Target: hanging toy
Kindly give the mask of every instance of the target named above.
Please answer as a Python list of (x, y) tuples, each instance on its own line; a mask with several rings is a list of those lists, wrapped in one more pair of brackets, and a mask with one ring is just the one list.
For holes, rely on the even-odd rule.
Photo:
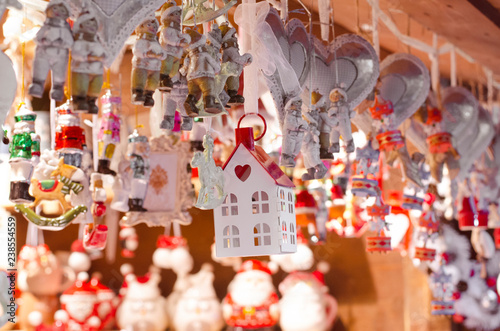
[(265, 262), (254, 260), (247, 260), (242, 264), (240, 269), (231, 282), (228, 287), (228, 293), (224, 299), (222, 304), (224, 318), (226, 322), (233, 330), (270, 328), (277, 324), (279, 317), (279, 306), (278, 297), (271, 278), (272, 271)]
[(115, 315), (119, 302), (115, 292), (101, 282), (102, 275), (99, 273), (93, 273), (90, 282), (90, 286), (95, 290), (97, 298), (98, 309), (97, 310), (98, 316), (101, 322), (100, 330), (105, 330), (112, 329), (114, 322)]
[(132, 103), (138, 105), (142, 105), (146, 107), (153, 107), (154, 103), (153, 96), (154, 92), (158, 86), (160, 78), (160, 71), (162, 63), (166, 56), (165, 52), (158, 41), (157, 34), (159, 26), (158, 22), (154, 16), (143, 21), (136, 29), (137, 38), (134, 45), (133, 50), (131, 86), (132, 88)]
[(439, 271), (431, 274), (430, 279), (431, 289), (435, 300), (431, 300), (431, 315), (455, 315), (454, 302), (451, 298), (454, 286), (451, 281), (451, 276), (446, 274), (442, 267), (441, 267)]
[[(295, 217), (293, 183), (273, 161), (260, 146), (255, 146), (254, 141), (261, 139), (267, 128), (265, 124), (263, 132), (258, 138), (254, 139), (252, 127), (239, 128), (243, 116), (235, 130), (236, 146), (233, 152), (224, 165), (223, 170), (227, 181), (225, 187), (227, 194), (226, 198), (222, 205), (214, 209), (214, 221), (217, 257), (269, 255), (273, 254), (292, 253), (296, 251), (296, 222)], [(257, 115), (263, 120), (263, 116)]]
[(285, 107), (285, 111), (286, 115), (284, 121), (282, 129), (283, 137), (280, 165), (286, 167), (294, 168), (296, 164), (295, 160), (301, 149), (303, 140), (308, 128), (308, 124), (302, 117), (302, 99), (299, 97), (289, 99)]
[[(296, 223), (298, 229), (308, 233), (310, 238), (311, 243), (318, 243), (320, 237), (316, 222), (316, 214), (318, 213), (319, 207), (314, 197), (308, 190), (306, 186), (302, 183), (298, 188), (299, 190), (296, 195), (295, 203)], [(299, 231), (298, 236), (301, 234)]]
[(439, 222), (434, 211), (433, 206), (436, 198), (432, 193), (428, 193), (426, 197), (425, 203), (423, 205), (423, 212), (418, 221), (417, 232), (417, 237), (422, 244), (420, 247), (420, 245), (415, 247), (415, 253), (414, 258), (418, 259), (422, 261), (433, 261), (436, 256), (436, 250), (432, 248), (426, 248), (428, 241), (434, 241), (438, 235), (439, 227)]
[(180, 114), (182, 117), (182, 122), (179, 128), (183, 131), (191, 131), (193, 127), (193, 119), (189, 116), (188, 116), (184, 107), (184, 102), (188, 94), (188, 90), (187, 81), (185, 75), (178, 73), (174, 78), (173, 86), (168, 96), (163, 98), (163, 102), (164, 116), (162, 121), (160, 124), (160, 128), (168, 130), (174, 130), (176, 119), (176, 114)]
[(133, 258), (135, 255), (135, 251), (139, 245), (138, 236), (134, 227), (128, 226), (121, 226), (121, 231), (120, 229), (119, 235), (121, 250), (121, 256), (127, 258)]
[(203, 142), (204, 152), (196, 152), (190, 165), (194, 168), (198, 168), (198, 172), (201, 185), (199, 192), (198, 200), (195, 206), (201, 209), (214, 209), (222, 204), (223, 201), (226, 197), (224, 190), (225, 181), (224, 174), (221, 168), (216, 166), (213, 157), (214, 139), (207, 133), (204, 137)]
[(95, 217), (100, 217), (104, 215), (106, 211), (105, 203), (107, 199), (106, 189), (103, 186), (103, 179), (102, 174), (98, 173), (93, 173), (91, 176), (91, 182), (90, 189), (92, 192), (92, 198), (93, 202), (92, 209), (92, 215)]
[(235, 28), (229, 27), (229, 23), (225, 22), (220, 27), (222, 34), (222, 59), (221, 72), (231, 72), (232, 74), (226, 79), (225, 88), (226, 92), (230, 98), (227, 103), (230, 105), (238, 105), (243, 104), (245, 100), (244, 97), (238, 94), (240, 77), (244, 67), (250, 65), (252, 62), (252, 56), (249, 52), (240, 56), (238, 41)]
[(68, 259), (68, 266), (72, 268), (76, 274), (77, 274), (83, 271), (87, 272), (91, 266), (91, 260), (88, 253), (86, 251), (82, 240), (78, 239), (71, 244), (71, 252)]
[(160, 43), (166, 53), (166, 57), (163, 61), (161, 67), (159, 87), (160, 91), (170, 91), (174, 86), (172, 79), (177, 75), (180, 67), (180, 61), (183, 55), (184, 49), (191, 41), (191, 37), (181, 31), (181, 15), (182, 9), (172, 0), (165, 2), (161, 9)]
[(184, 103), (184, 107), (188, 115), (192, 117), (199, 117), (201, 109), (197, 105), (201, 94), (204, 113), (205, 116), (213, 116), (224, 112), (223, 106), (216, 102), (216, 95), (214, 94), (215, 86), (215, 74), (219, 72), (221, 68), (220, 63), (212, 57), (206, 44), (207, 37), (192, 28), (186, 31), (191, 36), (191, 41), (187, 48), (187, 54), (182, 67), (178, 70), (182, 75), (186, 75), (188, 83), (188, 95)]
[(86, 143), (85, 131), (80, 125), (80, 117), (72, 111), (71, 102), (69, 101), (55, 109), (57, 113), (55, 139), (55, 145), (54, 149), (58, 152), (60, 157), (64, 158), (65, 164), (80, 168), (82, 163), (83, 150)]
[(374, 176), (378, 171), (378, 162), (380, 154), (378, 150), (373, 149), (371, 139), (368, 139), (367, 145), (363, 148), (357, 148), (356, 153), (356, 157), (359, 162), (356, 168), (356, 175), (351, 178), (352, 186), (351, 191), (353, 195), (360, 196), (378, 196), (378, 183)]
[(124, 159), (119, 162), (118, 167), (118, 173), (115, 177), (112, 189), (114, 193), (113, 199), (110, 205), (111, 208), (118, 211), (125, 212), (129, 212), (128, 200), (129, 202), (129, 195), (131, 188), (131, 179), (128, 172), (130, 164), (128, 160)]
[(12, 138), (9, 147), (10, 156), (9, 160), (10, 168), (10, 189), (9, 200), (15, 203), (28, 203), (35, 200), (29, 193), (30, 183), (34, 168), (37, 164), (40, 156), (40, 139), (39, 135), (35, 133), (35, 122), (37, 115), (23, 103), (14, 117), (15, 123)]
[(93, 250), (102, 250), (105, 248), (107, 240), (107, 234), (108, 230), (107, 226), (102, 224), (89, 223), (85, 225), (83, 239), (83, 244), (86, 249)]
[(430, 172), (426, 170), (425, 157), (423, 154), (417, 152), (412, 155), (412, 159), (413, 163), (417, 165), (419, 177), (424, 185), (423, 189), (415, 184), (410, 180), (404, 190), (402, 208), (409, 210), (416, 210), (421, 211), (425, 199), (421, 196), (424, 190), (427, 190)]
[(373, 237), (367, 237), (367, 246), (366, 250), (369, 252), (385, 252), (391, 250), (391, 237), (382, 235), (382, 230), (387, 229), (387, 225), (385, 221), (385, 216), (390, 215), (391, 206), (384, 204), (382, 200), (381, 193), (380, 189), (377, 188), (378, 194), (374, 205), (367, 208), (367, 213), (372, 219), (370, 222), (371, 230), (377, 232), (377, 236)]
[[(486, 229), (488, 225), (488, 210), (478, 210), (478, 205), (474, 195), (475, 191), (471, 182), (470, 178), (466, 178), (461, 184), (459, 188), (459, 196), (458, 201), (462, 200), (461, 207), (458, 213), (458, 217), (459, 229), (462, 231), (466, 231), (471, 230), (475, 228), (482, 229)], [(464, 197), (461, 200), (460, 197)]]
[(116, 175), (114, 171), (109, 168), (116, 147), (120, 141), (120, 125), (121, 103), (121, 97), (117, 96), (113, 96), (110, 89), (107, 89), (105, 93), (101, 98), (102, 112), (99, 132), (97, 136), (98, 142), (98, 153), (99, 157), (98, 164), (98, 173)]
[(46, 19), (43, 25), (36, 35), (35, 39), (36, 43), (35, 53), (33, 63), (33, 81), (29, 88), (29, 94), (40, 99), (43, 95), (45, 82), (49, 70), (51, 71), (52, 83), (52, 88), (50, 94), (51, 99), (61, 101), (64, 97), (64, 86), (65, 82), (69, 56), (69, 50), (73, 44), (73, 37), (69, 23), (66, 21), (70, 15), (70, 8), (66, 1), (62, 0), (50, 0), (45, 11), (46, 15)]
[(346, 146), (345, 149), (346, 153), (350, 153), (354, 152), (355, 148), (351, 130), (351, 118), (355, 117), (355, 112), (348, 108), (347, 92), (341, 87), (336, 87), (329, 93), (329, 99), (331, 103), (328, 112), (329, 117), (338, 122), (337, 126), (332, 128), (330, 135), (330, 144), (329, 153), (338, 153), (340, 150), (340, 146), (339, 139), (341, 134)]
[(329, 152), (330, 144), (330, 137), (332, 129), (338, 126), (338, 120), (335, 120), (328, 115), (327, 105), (326, 104), (327, 100), (326, 96), (322, 95), (319, 91), (313, 91), (311, 94), (311, 103), (309, 111), (306, 115), (306, 118), (311, 126), (311, 123), (315, 123), (316, 129), (319, 130), (319, 155), (320, 159), (334, 159), (333, 154)]
[(73, 30), (75, 41), (72, 48), (72, 60), (71, 64), (72, 78), (72, 94), (75, 111), (83, 111), (93, 114), (97, 114), (99, 110), (96, 101), (100, 94), (103, 83), (103, 62), (106, 58), (105, 51), (97, 32), (101, 29), (101, 22), (97, 19), (95, 14), (90, 8), (85, 6), (73, 26)]
[(129, 211), (147, 211), (143, 206), (144, 200), (146, 196), (150, 174), (149, 159), (150, 147), (149, 142), (147, 137), (139, 134), (137, 130), (136, 130), (128, 137), (127, 157), (130, 162), (130, 170), (132, 171), (131, 182), (131, 188), (129, 196)]

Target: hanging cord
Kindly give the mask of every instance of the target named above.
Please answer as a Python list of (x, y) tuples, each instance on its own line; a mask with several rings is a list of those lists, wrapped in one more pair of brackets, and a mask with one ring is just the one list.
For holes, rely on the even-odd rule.
[(21, 72), (21, 102), (19, 106), (25, 104), (26, 98), (25, 78), (26, 52), (26, 40), (25, 42), (24, 37), (26, 30), (27, 8), (26, 4), (25, 6), (24, 4), (23, 13), (22, 26), (21, 53), (22, 57)]
[(103, 88), (106, 89), (111, 89), (110, 72), (110, 68), (106, 68), (106, 80), (103, 85)]
[[(407, 36), (411, 38), (411, 19), (408, 13), (407, 18)], [(407, 45), (407, 51), (410, 55), (411, 53), (411, 47), (409, 43)]]
[(332, 9), (331, 7), (332, 17), (332, 27), (333, 43), (334, 55), (335, 69), (336, 83), (336, 87), (339, 87), (339, 75), (338, 70), (337, 51), (335, 45), (335, 18), (334, 3), (332, 3)]
[(71, 66), (72, 56), (71, 51), (70, 49), (69, 53), (67, 71), (67, 82), (65, 90), (65, 95), (68, 100), (70, 100), (72, 95), (72, 75)]

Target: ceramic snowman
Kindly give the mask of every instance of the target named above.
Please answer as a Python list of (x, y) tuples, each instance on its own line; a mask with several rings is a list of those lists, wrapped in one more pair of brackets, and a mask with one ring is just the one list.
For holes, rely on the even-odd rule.
[(10, 191), (9, 200), (15, 203), (27, 203), (35, 200), (28, 192), (34, 168), (38, 163), (40, 156), (40, 138), (35, 132), (34, 128), (37, 115), (25, 105), (23, 103), (14, 117), (15, 121), (12, 139), (9, 146), (10, 157), (9, 161), (10, 167)]
[(336, 300), (331, 296), (327, 294), (328, 290), (323, 281), (323, 272), (310, 273), (306, 272), (296, 272), (287, 276), (279, 286), (282, 297), (280, 301), (280, 326), (283, 331), (324, 331), (331, 330), (338, 308)]
[(74, 23), (73, 30), (75, 41), (72, 50), (72, 60), (71, 64), (72, 78), (72, 93), (75, 110), (83, 111), (94, 114), (97, 114), (99, 110), (96, 101), (100, 94), (103, 83), (103, 62), (105, 58), (105, 50), (97, 34), (100, 28), (101, 22), (98, 21), (94, 13), (88, 8), (84, 7), (78, 18)]
[(178, 300), (173, 318), (173, 323), (176, 331), (217, 331), (221, 330), (224, 324), (222, 313), (221, 305), (213, 287), (214, 276), (211, 265), (205, 264), (198, 273), (189, 277), (189, 287), (183, 291)]
[(132, 75), (131, 79), (132, 85), (132, 104), (143, 105), (146, 107), (150, 107), (154, 106), (153, 94), (158, 86), (160, 77), (160, 71), (162, 63), (166, 56), (165, 52), (158, 41), (157, 34), (159, 26), (158, 22), (154, 16), (143, 21), (135, 30), (137, 38), (133, 48), (132, 71)]
[(270, 330), (277, 322), (279, 318), (279, 309), (278, 298), (271, 277), (271, 271), (265, 263), (257, 260), (247, 260), (241, 266), (240, 270), (228, 286), (228, 293), (223, 301), (223, 315), (226, 322), (231, 328), (231, 330)]
[(70, 10), (69, 6), (65, 0), (51, 0), (48, 4), (46, 10), (46, 20), (36, 35), (35, 40), (37, 45), (35, 49), (35, 53), (33, 63), (33, 81), (29, 88), (29, 94), (36, 97), (41, 98), (43, 94), (45, 81), (49, 70), (51, 71), (52, 80), (51, 99), (61, 101), (64, 96), (64, 85), (66, 80), (66, 76), (69, 54), (69, 50), (73, 44), (73, 38), (70, 25), (66, 20), (70, 14)]
[(86, 145), (86, 141), (84, 129), (80, 125), (80, 119), (79, 115), (74, 113), (71, 108), (71, 104), (68, 102), (57, 108), (57, 117), (56, 124), (57, 122), (55, 137), (55, 145), (54, 149), (59, 152), (59, 156), (64, 158), (64, 164), (71, 165), (77, 167), (81, 167), (84, 146)]
[(161, 280), (159, 272), (155, 268), (149, 275), (140, 281), (135, 275), (131, 273), (126, 276), (127, 290), (122, 302), (117, 311), (116, 318), (118, 326), (122, 329), (137, 331), (163, 331), (167, 328), (168, 324), (165, 299), (161, 295), (158, 285)]
[(147, 211), (143, 206), (144, 200), (146, 196), (150, 173), (149, 158), (150, 147), (148, 139), (146, 136), (141, 135), (140, 136), (136, 129), (128, 138), (127, 157), (130, 162), (130, 169), (132, 172), (129, 199), (129, 211)]

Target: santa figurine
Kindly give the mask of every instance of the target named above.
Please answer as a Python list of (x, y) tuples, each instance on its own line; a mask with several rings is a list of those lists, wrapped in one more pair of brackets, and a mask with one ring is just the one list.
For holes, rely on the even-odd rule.
[(116, 147), (120, 141), (120, 119), (119, 115), (121, 112), (121, 96), (113, 96), (111, 90), (107, 89), (105, 93), (101, 98), (102, 112), (99, 131), (97, 136), (98, 140), (98, 153), (99, 157), (98, 164), (98, 173), (116, 175), (114, 171), (109, 168)]
[(84, 7), (78, 18), (74, 24), (73, 29), (75, 42), (72, 48), (72, 60), (71, 64), (72, 78), (72, 93), (75, 110), (83, 111), (93, 114), (97, 114), (99, 110), (96, 101), (100, 94), (103, 83), (103, 62), (105, 58), (105, 50), (97, 34), (100, 28), (100, 23), (90, 8)]
[(160, 78), (160, 71), (162, 63), (166, 56), (165, 52), (158, 41), (157, 34), (159, 26), (158, 21), (153, 16), (143, 21), (135, 30), (137, 38), (133, 47), (132, 72), (131, 76), (132, 86), (132, 103), (138, 105), (143, 105), (146, 107), (153, 107), (154, 103), (153, 96), (154, 92), (158, 86)]
[(15, 122), (12, 139), (9, 146), (10, 157), (9, 161), (10, 167), (10, 191), (9, 200), (15, 203), (28, 203), (35, 200), (28, 192), (33, 171), (40, 157), (40, 137), (35, 132), (34, 128), (37, 115), (24, 104), (22, 104), (14, 117)]
[(223, 315), (226, 322), (230, 327), (230, 330), (271, 330), (279, 319), (279, 310), (278, 297), (271, 278), (271, 270), (264, 262), (256, 260), (247, 260), (241, 266), (239, 271), (229, 285), (227, 294), (223, 301)]
[(81, 166), (84, 146), (86, 142), (84, 129), (80, 125), (80, 117), (72, 111), (70, 102), (69, 101), (56, 109), (57, 113), (55, 139), (55, 150), (58, 151), (60, 157), (64, 157), (64, 164), (71, 165), (80, 168)]
[(308, 128), (308, 124), (302, 117), (302, 113), (301, 109), (302, 105), (302, 101), (300, 97), (296, 97), (289, 100), (285, 106), (285, 111), (286, 113), (282, 129), (283, 133), (283, 139), (280, 163), (281, 166), (290, 167), (295, 167), (295, 157), (299, 154), (305, 134)]
[(146, 196), (150, 172), (149, 161), (150, 145), (147, 137), (139, 134), (137, 130), (136, 130), (128, 137), (127, 157), (130, 162), (130, 170), (132, 171), (131, 186), (131, 190), (129, 196), (129, 211), (148, 211), (143, 206), (144, 200)]
[(173, 86), (172, 78), (178, 73), (182, 56), (185, 48), (190, 42), (192, 38), (187, 34), (181, 32), (181, 17), (182, 9), (175, 2), (170, 0), (163, 5), (161, 9), (160, 43), (166, 53), (166, 57), (161, 66), (159, 89), (163, 91), (169, 91)]
[(192, 117), (198, 117), (200, 110), (197, 106), (201, 94), (203, 101), (204, 111), (214, 115), (219, 114), (225, 110), (220, 104), (216, 102), (215, 87), (215, 75), (220, 71), (221, 67), (220, 63), (211, 56), (206, 44), (207, 38), (206, 36), (193, 29), (187, 31), (191, 38), (191, 42), (187, 47), (187, 54), (182, 67), (178, 70), (182, 75), (186, 75), (188, 83), (188, 95), (184, 103), (187, 114)]
[(338, 121), (338, 125), (332, 129), (330, 137), (330, 147), (329, 152), (334, 153), (338, 153), (340, 150), (339, 138), (341, 134), (346, 145), (345, 149), (346, 153), (352, 153), (355, 149), (351, 129), (351, 122), (350, 120), (356, 113), (350, 110), (347, 104), (347, 93), (341, 88), (336, 87), (330, 92), (329, 97), (331, 104), (328, 113), (330, 117)]
[(69, 50), (73, 44), (73, 37), (69, 23), (66, 21), (70, 15), (70, 9), (66, 0), (52, 0), (47, 4), (46, 13), (46, 20), (36, 35), (35, 40), (37, 45), (35, 49), (35, 53), (33, 63), (33, 81), (29, 88), (29, 94), (35, 97), (41, 98), (43, 94), (45, 81), (49, 70), (51, 71), (52, 81), (52, 87), (50, 95), (51, 99), (61, 101), (64, 96), (64, 87), (68, 63), (69, 54)]
[(244, 97), (238, 94), (240, 76), (244, 67), (252, 63), (252, 56), (249, 52), (240, 56), (238, 41), (235, 28), (229, 27), (228, 22), (221, 24), (220, 28), (223, 37), (222, 42), (222, 67), (230, 67), (230, 69), (225, 71), (234, 71), (236, 75), (231, 75), (227, 78), (225, 86), (226, 91), (230, 98), (227, 103), (230, 105), (238, 105), (244, 103)]
[(96, 331), (100, 329), (101, 321), (98, 315), (98, 303), (96, 291), (88, 281), (88, 274), (85, 272), (80, 272), (73, 286), (63, 292), (60, 298), (61, 304), (61, 309), (65, 311), (67, 315), (67, 330), (76, 331)]

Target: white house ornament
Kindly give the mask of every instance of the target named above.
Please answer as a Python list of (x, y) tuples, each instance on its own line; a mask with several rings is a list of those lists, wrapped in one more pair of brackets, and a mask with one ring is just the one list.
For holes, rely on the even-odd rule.
[(83, 150), (86, 143), (85, 131), (80, 125), (80, 119), (79, 115), (74, 113), (71, 101), (68, 101), (56, 109), (57, 113), (56, 121), (55, 144), (54, 149), (59, 152), (59, 156), (64, 158), (65, 164), (74, 166), (80, 168), (82, 163)]
[(99, 131), (97, 136), (98, 142), (98, 173), (116, 175), (114, 171), (109, 168), (116, 147), (120, 141), (120, 125), (121, 103), (121, 97), (114, 95), (110, 89), (106, 89), (104, 94), (101, 98), (102, 112)]
[(9, 200), (15, 203), (28, 203), (35, 200), (29, 193), (30, 183), (34, 168), (38, 162), (40, 155), (40, 138), (35, 132), (34, 128), (37, 115), (23, 103), (14, 117), (15, 123), (9, 147), (10, 156), (9, 160), (10, 168), (10, 189)]
[(159, 41), (161, 45), (166, 53), (166, 57), (162, 62), (160, 75), (159, 88), (162, 91), (170, 91), (173, 87), (173, 83), (172, 78), (177, 75), (180, 67), (180, 61), (183, 55), (184, 49), (191, 41), (190, 34), (182, 33), (181, 28), (181, 15), (182, 9), (173, 1), (172, 0), (165, 2), (161, 9), (161, 19), (160, 34)]
[(296, 236), (296, 222), (295, 217), (293, 183), (272, 160), (261, 147), (254, 144), (253, 128), (249, 127), (235, 128), (236, 146), (233, 152), (224, 165), (223, 170), (226, 177), (225, 191), (227, 195), (222, 205), (214, 209), (214, 222), (217, 257), (270, 255), (295, 252), (297, 247)]
[(100, 94), (103, 83), (103, 65), (106, 55), (104, 47), (97, 33), (101, 28), (101, 22), (90, 7), (84, 6), (79, 16), (76, 20), (73, 26), (74, 43), (71, 52), (72, 59), (71, 63), (72, 81), (71, 83), (73, 102), (75, 110), (87, 112), (93, 114), (97, 114), (99, 110), (96, 102)]
[(131, 75), (132, 103), (138, 105), (142, 105), (146, 107), (154, 107), (153, 93), (158, 86), (160, 78), (160, 71), (163, 61), (167, 55), (160, 44), (157, 37), (157, 33), (159, 26), (158, 21), (153, 16), (143, 21), (136, 29), (137, 38), (133, 47), (132, 71)]
[(73, 37), (70, 24), (66, 21), (70, 15), (70, 8), (65, 0), (53, 0), (48, 3), (46, 10), (46, 19), (43, 25), (35, 37), (36, 45), (33, 63), (33, 81), (29, 88), (29, 94), (38, 98), (42, 97), (47, 74), (51, 71), (52, 81), (52, 87), (50, 95), (51, 99), (61, 101), (64, 96), (64, 86), (65, 82), (69, 56), (69, 50), (73, 44)]
[(203, 142), (204, 152), (196, 152), (190, 165), (194, 168), (198, 168), (198, 173), (201, 184), (201, 188), (200, 188), (197, 202), (194, 206), (201, 209), (214, 209), (222, 204), (227, 195), (224, 193), (225, 179), (224, 174), (221, 167), (217, 167), (213, 158), (214, 139), (208, 133), (204, 137)]
[(278, 323), (279, 315), (279, 308), (278, 297), (271, 278), (271, 271), (265, 262), (254, 260), (247, 260), (242, 265), (228, 287), (228, 293), (224, 299), (222, 305), (224, 318), (227, 324), (234, 330), (253, 330), (260, 329), (268, 330)]
[[(124, 175), (122, 182), (126, 188), (128, 184), (127, 179), (131, 181), (132, 193), (134, 194), (134, 181), (138, 180), (145, 185), (141, 187), (141, 196), (143, 200), (142, 207), (145, 211), (131, 209), (121, 220), (121, 225), (133, 225), (143, 222), (151, 226), (166, 226), (172, 222), (184, 225), (190, 224), (192, 219), (187, 210), (193, 206), (194, 200), (194, 195), (189, 164), (192, 158), (189, 142), (180, 140), (177, 136), (162, 135), (151, 139), (147, 161), (149, 170), (147, 180)], [(123, 207), (123, 202), (114, 201), (114, 206), (119, 208)], [(126, 162), (123, 167), (127, 169)]]

